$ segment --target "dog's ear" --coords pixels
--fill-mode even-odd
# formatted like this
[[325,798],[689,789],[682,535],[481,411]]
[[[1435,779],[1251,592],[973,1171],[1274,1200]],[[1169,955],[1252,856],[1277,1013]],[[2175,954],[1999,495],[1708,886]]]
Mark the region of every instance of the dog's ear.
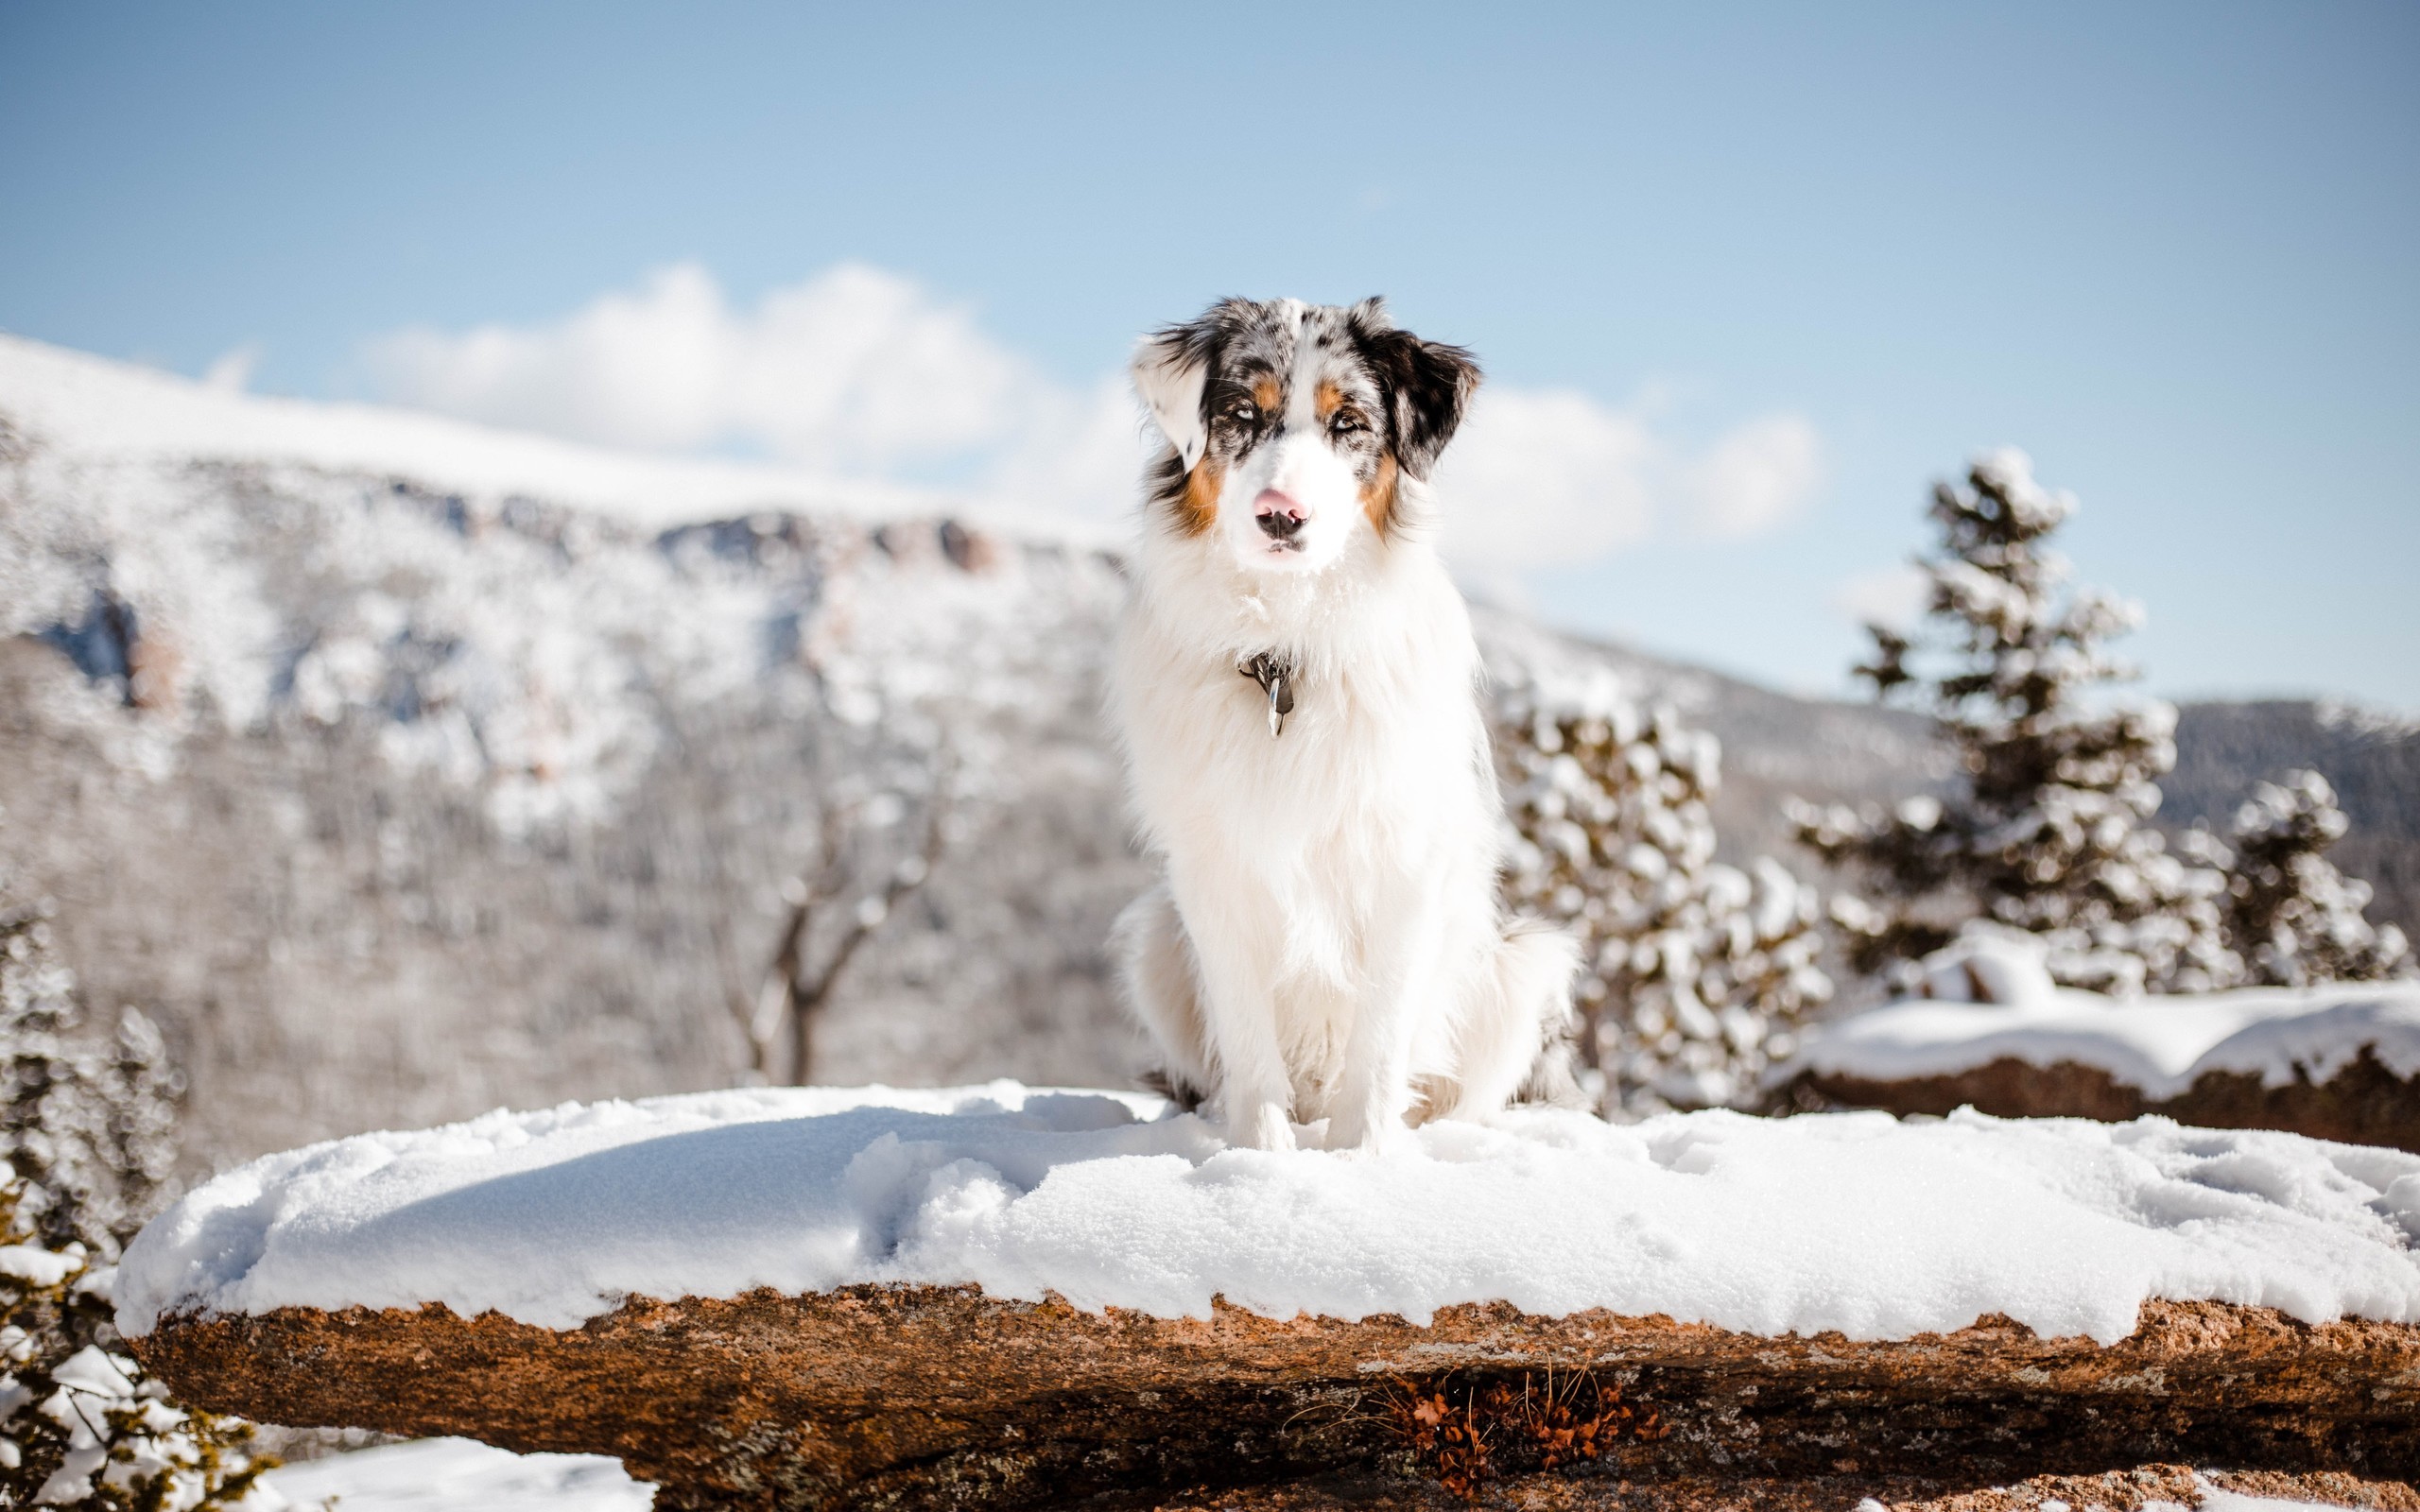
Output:
[[1380,383],[1388,407],[1393,451],[1400,465],[1415,479],[1426,480],[1439,456],[1459,427],[1471,396],[1482,379],[1475,355],[1463,348],[1422,339],[1389,323],[1381,301],[1371,298],[1353,307],[1349,323],[1361,354]]
[[1131,371],[1135,389],[1188,472],[1199,462],[1207,445],[1208,433],[1203,409],[1203,395],[1215,346],[1209,322],[1205,320],[1169,327],[1142,339],[1132,361]]

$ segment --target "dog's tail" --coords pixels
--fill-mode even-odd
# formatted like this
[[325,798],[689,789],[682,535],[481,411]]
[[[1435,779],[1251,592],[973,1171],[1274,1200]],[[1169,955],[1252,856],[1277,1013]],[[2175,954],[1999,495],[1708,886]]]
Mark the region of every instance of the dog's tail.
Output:
[[1578,968],[1579,945],[1570,936],[1535,919],[1519,919],[1507,925],[1456,1026],[1456,1074],[1450,1097],[1440,1110],[1445,1117],[1478,1118],[1499,1110],[1545,1070],[1551,1076],[1553,1067],[1544,1064],[1566,1030],[1571,1015],[1571,986]]

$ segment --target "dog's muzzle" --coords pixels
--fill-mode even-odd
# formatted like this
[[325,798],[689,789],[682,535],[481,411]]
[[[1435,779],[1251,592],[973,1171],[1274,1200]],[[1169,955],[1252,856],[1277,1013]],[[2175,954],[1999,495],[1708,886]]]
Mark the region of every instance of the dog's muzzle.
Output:
[[1308,515],[1302,506],[1288,494],[1273,489],[1265,489],[1256,497],[1254,503],[1255,522],[1260,530],[1280,548],[1299,551],[1304,547],[1299,536]]

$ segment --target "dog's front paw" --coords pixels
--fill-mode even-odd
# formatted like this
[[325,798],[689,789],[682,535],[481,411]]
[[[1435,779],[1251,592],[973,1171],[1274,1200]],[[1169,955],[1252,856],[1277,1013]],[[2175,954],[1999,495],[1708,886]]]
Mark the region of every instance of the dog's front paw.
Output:
[[1265,1103],[1245,1110],[1230,1120],[1229,1141],[1232,1145],[1267,1151],[1292,1151],[1298,1146],[1285,1107],[1272,1103]]
[[1374,1118],[1360,1120],[1337,1120],[1331,1123],[1324,1147],[1331,1152],[1357,1158],[1376,1158],[1398,1148],[1409,1142],[1409,1129],[1399,1119]]

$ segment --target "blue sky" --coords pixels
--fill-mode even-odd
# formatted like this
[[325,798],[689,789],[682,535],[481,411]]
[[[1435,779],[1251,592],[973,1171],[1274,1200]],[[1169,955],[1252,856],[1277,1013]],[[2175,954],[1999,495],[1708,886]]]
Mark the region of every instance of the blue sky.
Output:
[[[983,341],[1012,382],[1097,393],[1136,334],[1231,291],[1340,300],[1384,291],[1407,325],[1478,348],[1504,402],[1568,391],[1647,451],[1623,529],[1570,531],[1576,559],[1536,545],[1540,524],[1486,581],[1558,620],[1796,689],[1839,690],[1860,638],[1843,607],[1920,544],[1926,484],[1980,447],[2014,442],[2085,506],[2065,541],[2083,577],[2145,600],[2151,620],[2127,646],[2167,694],[2327,693],[2413,710],[2420,700],[2420,7],[2215,4],[1046,9],[513,6],[68,6],[0,1],[0,328],[196,374],[237,352],[260,391],[406,399],[494,418],[555,413],[545,397],[465,389],[458,337],[477,327],[544,335],[608,295],[637,299],[669,267],[707,280],[739,329],[844,264],[878,270]],[[1716,529],[1699,479],[1737,437],[1812,438],[1779,503]],[[651,439],[727,450],[783,443],[736,421]],[[1520,500],[1479,490],[1454,527],[1481,536]],[[888,452],[856,465],[926,474],[960,460]],[[398,378],[399,331],[421,331],[438,355]]]

